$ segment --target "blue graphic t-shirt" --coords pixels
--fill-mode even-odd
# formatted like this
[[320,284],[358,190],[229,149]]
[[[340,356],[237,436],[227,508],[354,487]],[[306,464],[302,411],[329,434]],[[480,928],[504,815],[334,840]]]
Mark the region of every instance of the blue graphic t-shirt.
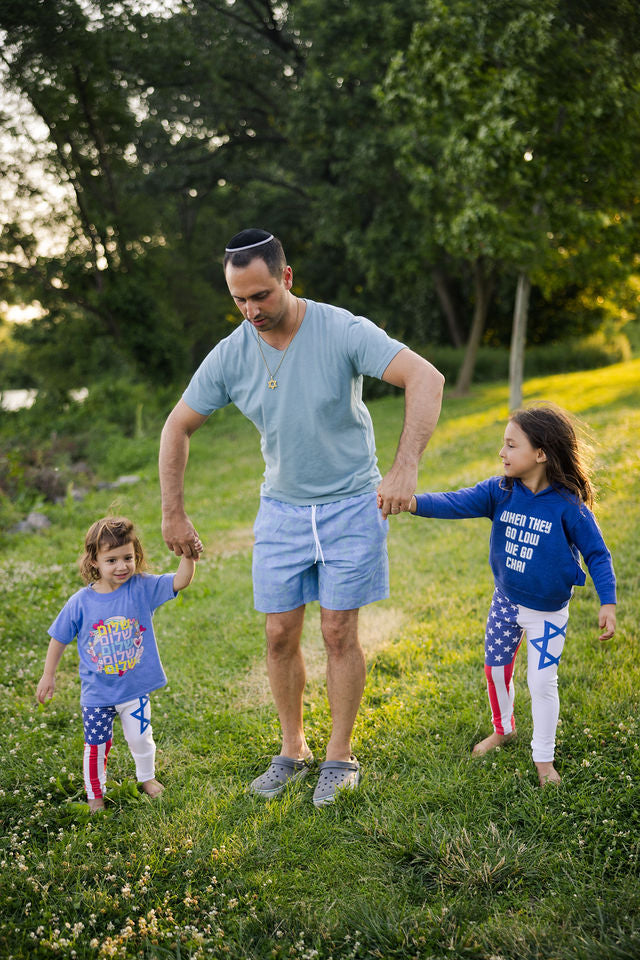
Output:
[[80,660],[81,702],[82,706],[111,706],[139,697],[165,685],[167,681],[160,659],[152,625],[153,611],[176,595],[173,589],[174,574],[157,575],[137,574],[114,591],[104,594],[87,586],[75,593],[68,601],[49,629],[48,635],[66,645],[77,639]]

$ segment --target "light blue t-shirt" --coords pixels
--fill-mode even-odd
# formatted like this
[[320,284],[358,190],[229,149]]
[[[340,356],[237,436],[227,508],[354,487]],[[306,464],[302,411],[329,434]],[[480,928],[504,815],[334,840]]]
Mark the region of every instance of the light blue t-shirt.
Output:
[[[262,495],[296,505],[330,502],[373,491],[380,480],[371,418],[362,398],[362,375],[380,378],[391,361],[405,345],[391,338],[371,321],[340,308],[307,300],[305,316],[283,360],[283,353],[261,340],[261,355],[255,330],[246,319],[231,335],[218,343],[201,364],[182,397],[188,406],[203,416],[232,403],[254,423],[260,434],[265,467]],[[270,378],[266,364],[277,382],[275,390],[267,387]]]
[[113,706],[144,695],[165,685],[167,681],[160,659],[152,625],[153,611],[176,595],[173,589],[174,574],[157,575],[137,574],[111,593],[100,593],[87,586],[76,592],[67,602],[49,629],[48,634],[63,644],[68,644],[77,639],[80,660],[81,704],[85,706]]

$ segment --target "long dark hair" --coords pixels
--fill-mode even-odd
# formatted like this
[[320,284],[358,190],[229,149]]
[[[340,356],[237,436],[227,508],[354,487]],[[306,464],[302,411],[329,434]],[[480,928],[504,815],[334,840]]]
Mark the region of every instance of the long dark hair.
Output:
[[592,507],[595,496],[595,489],[589,477],[585,460],[585,443],[579,439],[573,419],[567,411],[550,403],[531,405],[510,414],[510,420],[515,423],[523,430],[534,449],[542,449],[546,456],[546,471],[549,484],[555,488],[563,487],[571,491],[588,507]]

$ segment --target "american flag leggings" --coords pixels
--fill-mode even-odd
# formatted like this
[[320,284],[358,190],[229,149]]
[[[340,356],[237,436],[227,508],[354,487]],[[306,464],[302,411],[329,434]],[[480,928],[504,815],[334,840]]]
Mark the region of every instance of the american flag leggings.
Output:
[[124,735],[136,765],[136,779],[142,782],[154,778],[156,749],[152,734],[150,698],[146,695],[123,703],[112,706],[82,706],[82,712],[85,742],[84,747],[83,768],[84,782],[88,799],[99,799],[104,797],[108,754],[112,745],[114,716],[119,715]]
[[503,735],[515,732],[514,709],[515,693],[513,675],[515,660],[523,637],[527,636],[527,677],[532,705],[533,733],[531,744],[534,763],[554,760],[555,737],[559,714],[559,703],[557,677],[559,661],[564,647],[568,617],[568,605],[556,611],[541,611],[514,604],[496,587],[493,596],[485,633],[485,672],[494,729],[496,733]]

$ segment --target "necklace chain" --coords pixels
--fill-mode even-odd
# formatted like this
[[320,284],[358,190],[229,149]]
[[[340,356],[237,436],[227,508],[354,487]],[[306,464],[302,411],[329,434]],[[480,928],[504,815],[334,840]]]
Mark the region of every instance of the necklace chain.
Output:
[[287,352],[298,329],[298,319],[300,307],[300,301],[296,297],[296,316],[293,330],[280,360],[273,373],[268,364],[262,348],[261,337],[259,332],[255,330],[256,336],[257,344],[269,377],[267,384],[268,388],[272,390],[278,386],[276,375],[284,360]]

